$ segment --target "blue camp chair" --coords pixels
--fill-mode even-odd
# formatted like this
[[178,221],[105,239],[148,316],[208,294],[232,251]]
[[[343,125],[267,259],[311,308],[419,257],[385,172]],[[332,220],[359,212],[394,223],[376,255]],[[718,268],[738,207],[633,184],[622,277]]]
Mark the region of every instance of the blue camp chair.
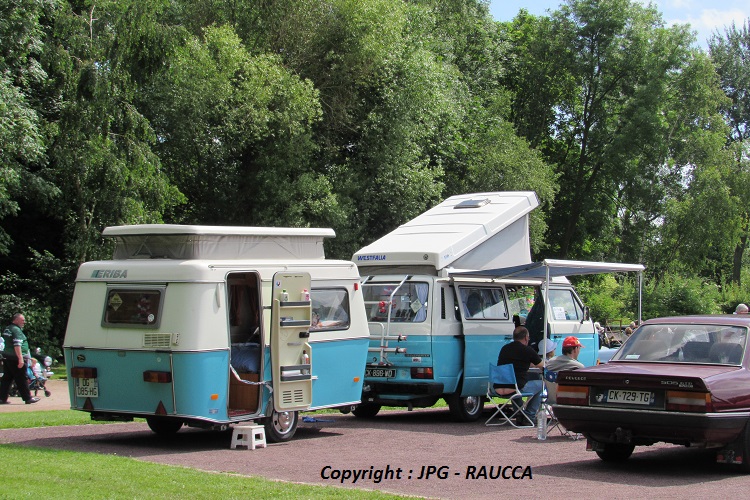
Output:
[[[512,364],[494,365],[490,363],[487,396],[489,402],[495,406],[496,410],[485,423],[486,426],[495,426],[508,424],[517,428],[526,428],[535,426],[534,421],[523,411],[528,401],[535,394],[531,392],[524,392],[519,389],[516,381],[515,372]],[[495,390],[494,383],[505,387]],[[523,420],[523,425],[517,424],[516,419]]]

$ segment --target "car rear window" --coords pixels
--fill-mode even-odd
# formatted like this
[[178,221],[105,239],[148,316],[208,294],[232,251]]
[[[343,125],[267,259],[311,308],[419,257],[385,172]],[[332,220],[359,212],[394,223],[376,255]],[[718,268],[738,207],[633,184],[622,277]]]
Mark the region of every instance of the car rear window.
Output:
[[740,365],[744,356],[748,334],[747,328],[734,326],[714,325],[703,325],[661,324],[659,325],[645,325],[638,329],[627,341],[613,359],[619,361],[685,363],[694,363]]

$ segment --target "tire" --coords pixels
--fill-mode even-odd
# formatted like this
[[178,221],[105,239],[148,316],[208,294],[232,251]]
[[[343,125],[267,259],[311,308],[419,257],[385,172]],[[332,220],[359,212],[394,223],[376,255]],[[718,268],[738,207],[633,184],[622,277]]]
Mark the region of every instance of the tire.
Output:
[[147,417],[146,420],[149,427],[155,434],[162,436],[170,436],[175,434],[180,430],[183,425],[182,421],[177,419],[154,417]]
[[292,438],[296,431],[298,420],[298,412],[276,412],[274,409],[271,416],[265,419],[264,424],[266,437],[269,442],[278,443],[288,441]]
[[604,449],[595,451],[601,460],[609,462],[622,462],[628,459],[631,455],[635,447],[634,445],[630,445],[618,443],[608,443],[603,445]]
[[482,414],[484,407],[484,399],[480,396],[469,396],[463,397],[454,395],[446,398],[451,413],[455,420],[459,422],[472,422],[478,420]]
[[376,416],[381,409],[381,405],[370,403],[363,403],[356,406],[352,411],[355,416],[359,418],[372,418]]
[[733,467],[735,471],[745,473],[750,473],[750,452],[750,421],[748,421],[743,432],[740,437],[738,443],[739,447],[739,451],[741,451],[743,459],[743,463],[734,465]]

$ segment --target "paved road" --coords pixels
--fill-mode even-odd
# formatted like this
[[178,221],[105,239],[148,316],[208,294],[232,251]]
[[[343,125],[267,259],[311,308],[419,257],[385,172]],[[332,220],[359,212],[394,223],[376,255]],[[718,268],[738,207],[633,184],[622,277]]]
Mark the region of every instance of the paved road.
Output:
[[48,380],[45,385],[51,393],[50,397],[45,397],[43,391],[39,390],[37,396],[41,399],[38,403],[26,405],[20,397],[9,397],[8,401],[12,404],[4,405],[0,405],[0,413],[23,411],[63,410],[70,409],[70,401],[67,389],[67,381],[61,380]]
[[[370,421],[357,419],[350,415],[327,415],[316,417],[325,421],[302,423],[293,441],[255,450],[229,450],[231,433],[184,429],[171,439],[159,439],[141,423],[78,426],[0,431],[0,442],[134,457],[142,460],[298,482],[383,490],[396,493],[446,499],[515,497],[638,498],[693,498],[720,495],[724,497],[743,497],[747,494],[748,476],[735,473],[713,462],[713,453],[664,445],[638,449],[627,463],[614,466],[603,463],[593,453],[585,451],[585,443],[556,435],[545,441],[536,440],[532,431],[509,429],[504,427],[486,428],[483,423],[459,424],[451,422],[448,410],[426,410],[410,412],[388,412]],[[373,476],[355,482],[322,478],[348,470],[373,471]],[[489,475],[498,471],[519,477],[526,473],[522,479],[484,479],[483,470]],[[395,477],[375,483],[377,470],[392,470]],[[429,478],[418,479],[421,472],[432,465],[434,472]],[[473,479],[466,474],[475,470]],[[5,405],[22,409],[22,405]],[[30,407],[43,408],[41,403]]]

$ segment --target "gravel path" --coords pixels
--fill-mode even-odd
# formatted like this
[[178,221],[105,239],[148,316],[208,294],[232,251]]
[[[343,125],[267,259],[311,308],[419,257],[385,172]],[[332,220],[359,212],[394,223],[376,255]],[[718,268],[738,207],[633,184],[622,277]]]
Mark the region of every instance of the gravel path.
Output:
[[[302,422],[293,441],[255,450],[230,450],[231,433],[184,429],[170,439],[157,438],[143,423],[74,426],[0,431],[0,442],[67,450],[112,454],[161,463],[297,482],[382,490],[396,493],[446,499],[548,496],[587,498],[683,498],[710,497],[720,490],[722,497],[745,497],[748,478],[713,462],[713,453],[664,445],[638,449],[628,462],[616,465],[602,463],[593,453],[585,451],[585,443],[554,434],[546,441],[536,441],[533,430],[485,427],[482,423],[454,424],[447,409],[427,409],[410,412],[386,412],[372,420],[362,420],[349,415],[318,415],[316,422]],[[35,405],[5,405],[2,411],[51,408],[61,403],[48,397]],[[386,473],[390,476],[378,482],[378,475]],[[361,476],[354,482],[355,472]]]

